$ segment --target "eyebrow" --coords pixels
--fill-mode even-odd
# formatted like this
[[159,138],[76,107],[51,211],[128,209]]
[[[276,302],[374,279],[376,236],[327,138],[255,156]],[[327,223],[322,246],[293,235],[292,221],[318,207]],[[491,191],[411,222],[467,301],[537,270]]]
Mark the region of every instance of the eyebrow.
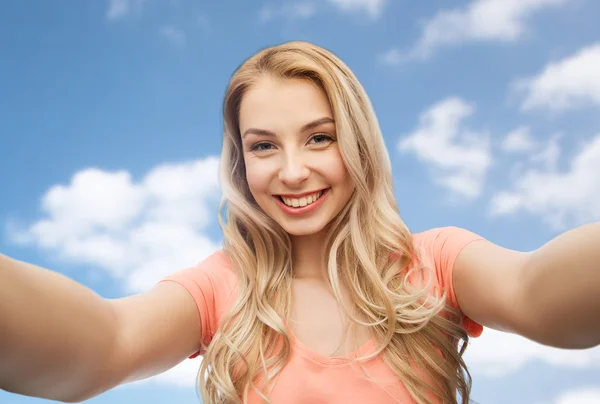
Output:
[[[322,125],[330,123],[336,123],[333,119],[329,117],[323,117],[308,123],[303,126],[299,131],[304,132]],[[249,128],[243,133],[242,138],[250,134],[275,137],[277,135],[273,132],[265,129]]]

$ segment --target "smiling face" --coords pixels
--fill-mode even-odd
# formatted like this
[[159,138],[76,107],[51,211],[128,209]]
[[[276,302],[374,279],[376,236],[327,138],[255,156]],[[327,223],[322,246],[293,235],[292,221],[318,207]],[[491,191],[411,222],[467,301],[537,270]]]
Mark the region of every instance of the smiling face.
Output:
[[261,209],[291,235],[300,236],[315,234],[323,230],[343,208],[351,197],[353,188],[338,148],[334,119],[327,97],[323,90],[310,81],[302,79],[280,79],[265,75],[247,91],[240,104],[239,122],[247,180],[250,191]]

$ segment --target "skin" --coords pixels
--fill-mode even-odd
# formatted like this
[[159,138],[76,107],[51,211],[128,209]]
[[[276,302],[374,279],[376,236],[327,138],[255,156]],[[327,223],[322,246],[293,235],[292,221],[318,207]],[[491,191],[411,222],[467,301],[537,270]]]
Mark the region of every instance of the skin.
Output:
[[[295,79],[280,79],[265,75],[245,94],[240,107],[240,126],[248,184],[251,192],[260,207],[291,236],[295,277],[325,277],[326,269],[317,261],[323,252],[324,239],[326,227],[343,208],[351,197],[353,188],[336,141],[336,130],[332,112],[325,92],[309,80]],[[288,215],[279,207],[274,195],[303,193],[325,189],[330,188],[329,194],[322,205],[316,210],[305,215],[297,216]],[[302,127],[327,117],[330,119],[308,129]]]

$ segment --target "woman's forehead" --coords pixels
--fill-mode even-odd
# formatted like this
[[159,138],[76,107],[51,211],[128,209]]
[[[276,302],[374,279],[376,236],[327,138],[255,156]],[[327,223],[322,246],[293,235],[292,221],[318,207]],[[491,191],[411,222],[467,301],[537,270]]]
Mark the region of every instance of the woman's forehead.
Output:
[[325,117],[333,118],[328,99],[324,91],[315,84],[307,80],[299,79],[262,79],[250,88],[244,95],[241,102],[239,119],[241,132],[250,127],[258,127],[267,129],[271,126],[285,126],[296,125],[300,127],[309,122]]

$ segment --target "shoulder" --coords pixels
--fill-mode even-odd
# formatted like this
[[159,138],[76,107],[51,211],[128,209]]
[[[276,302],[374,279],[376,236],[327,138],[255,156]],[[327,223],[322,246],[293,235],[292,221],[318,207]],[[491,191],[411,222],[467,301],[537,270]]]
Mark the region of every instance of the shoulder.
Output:
[[415,246],[419,247],[437,250],[443,248],[449,249],[459,247],[472,241],[482,239],[482,237],[466,229],[454,226],[447,226],[445,227],[439,227],[413,234],[413,241]]
[[189,292],[194,301],[198,311],[200,322],[200,334],[202,338],[201,348],[189,358],[193,358],[204,352],[203,346],[208,346],[213,337],[216,333],[223,316],[231,307],[237,294],[237,277],[230,259],[223,250],[219,249],[208,256],[195,265],[175,272],[160,281],[161,282],[174,282],[180,285]]
[[[454,271],[455,263],[463,250],[473,242],[485,239],[477,234],[463,228],[452,226],[431,229],[420,233],[413,234],[413,242],[418,255],[418,262],[432,269],[435,275],[436,284],[442,289],[439,291],[447,291],[447,303],[451,306],[457,308],[462,311],[456,296],[454,285]],[[482,334],[483,327],[468,317],[464,316],[462,320],[462,325],[471,336],[478,336]]]
[[438,285],[450,292],[450,300],[454,301],[453,279],[454,265],[458,257],[465,247],[475,241],[483,239],[482,237],[472,232],[462,228],[453,226],[440,227],[413,234],[413,242],[416,254],[414,264],[421,265],[427,267],[433,270],[437,279]]
[[230,259],[222,249],[219,249],[202,260],[195,265],[181,270],[170,275],[169,278],[186,278],[193,281],[199,281],[208,277],[211,281],[215,281],[233,284],[237,282],[237,277]]
[[[178,271],[161,280],[161,282],[170,281],[177,283],[184,287],[194,299],[199,314],[204,345],[208,345],[218,329],[222,317],[231,307],[237,295],[237,288],[238,278],[231,261],[225,252],[221,249],[216,251],[195,265]],[[190,357],[196,357],[197,353]]]
[[223,249],[219,249],[208,256],[195,265],[178,271],[168,276],[162,281],[174,281],[185,287],[194,297],[198,303],[201,299],[206,306],[222,311],[229,306],[237,288],[238,278],[231,261]]
[[223,249],[219,249],[207,257],[196,265],[197,270],[200,272],[206,273],[209,277],[235,283],[238,279],[231,260]]
[[444,226],[413,234],[413,243],[422,260],[432,260],[441,269],[451,269],[456,259],[465,247],[475,241],[484,239],[481,236],[468,230],[454,226]]

